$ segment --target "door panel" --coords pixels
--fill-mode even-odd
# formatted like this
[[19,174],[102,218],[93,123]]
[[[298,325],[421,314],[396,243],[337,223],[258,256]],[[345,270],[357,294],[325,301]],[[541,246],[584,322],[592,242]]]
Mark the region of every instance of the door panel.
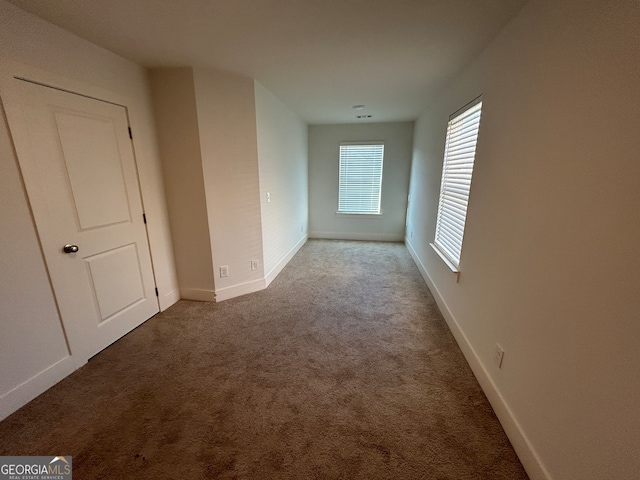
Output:
[[94,294],[96,298],[100,314],[99,323],[109,320],[116,314],[134,306],[145,299],[142,274],[138,252],[135,244],[130,244],[105,252],[84,259],[87,264]]
[[[111,118],[82,115],[75,112],[55,111],[55,119],[73,200],[79,223],[81,229],[105,226],[116,223],[131,220],[121,164],[121,156],[117,148],[116,126]],[[91,139],[89,143],[84,139]]]
[[[72,354],[81,363],[124,335],[159,311],[133,150],[129,136],[127,112],[124,107],[20,80],[14,80],[11,97],[4,103],[54,291]],[[62,247],[67,244],[78,245],[78,253],[64,253]]]

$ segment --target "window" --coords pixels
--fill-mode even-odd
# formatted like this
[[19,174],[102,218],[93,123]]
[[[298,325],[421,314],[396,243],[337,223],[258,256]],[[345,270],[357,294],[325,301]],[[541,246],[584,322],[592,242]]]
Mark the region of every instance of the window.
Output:
[[449,265],[454,272],[458,272],[462,246],[473,167],[480,122],[482,103],[480,97],[475,100],[451,116],[448,123],[441,185],[435,237],[434,248]]
[[339,161],[339,188],[338,213],[361,214],[380,214],[381,196],[381,189],[384,149],[384,142],[368,142],[366,143],[341,143]]

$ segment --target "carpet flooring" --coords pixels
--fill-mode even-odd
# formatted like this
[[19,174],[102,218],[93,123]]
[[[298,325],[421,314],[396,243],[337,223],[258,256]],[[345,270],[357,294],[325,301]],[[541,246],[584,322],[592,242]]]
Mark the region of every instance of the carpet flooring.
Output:
[[267,290],[215,304],[181,301],[110,346],[73,374],[0,423],[0,455],[73,455],[73,479],[397,479],[516,480],[528,478],[404,245],[391,243],[309,240]]

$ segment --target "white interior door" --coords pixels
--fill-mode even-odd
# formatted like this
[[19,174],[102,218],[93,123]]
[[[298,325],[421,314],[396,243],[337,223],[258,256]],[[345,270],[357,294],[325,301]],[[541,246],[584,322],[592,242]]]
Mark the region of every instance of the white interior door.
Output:
[[48,269],[72,355],[80,364],[139,325],[159,311],[136,167],[126,111],[124,107],[16,79],[11,97],[5,106]]

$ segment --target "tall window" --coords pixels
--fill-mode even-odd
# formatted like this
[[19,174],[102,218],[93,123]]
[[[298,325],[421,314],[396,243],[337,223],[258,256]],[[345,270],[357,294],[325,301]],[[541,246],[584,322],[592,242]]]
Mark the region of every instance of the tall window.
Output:
[[447,259],[456,272],[459,266],[466,219],[467,209],[480,121],[482,104],[480,96],[478,98],[450,117],[448,124],[439,203],[434,248]]
[[340,143],[339,172],[339,190],[338,213],[365,214],[380,214],[382,173],[383,166],[384,142],[369,142],[365,143]]

